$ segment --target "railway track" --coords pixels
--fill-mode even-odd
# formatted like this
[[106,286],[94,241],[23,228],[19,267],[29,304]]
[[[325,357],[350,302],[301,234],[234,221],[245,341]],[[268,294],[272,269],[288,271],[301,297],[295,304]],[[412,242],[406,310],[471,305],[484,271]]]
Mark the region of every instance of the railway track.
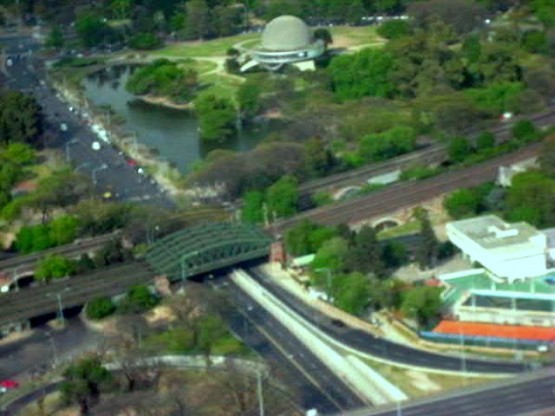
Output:
[[99,296],[114,296],[125,292],[130,286],[149,282],[155,274],[145,262],[132,262],[107,268],[84,275],[53,282],[32,288],[0,295],[0,325],[26,320],[57,311],[56,293],[63,293],[63,308],[70,308],[82,305],[88,301]]
[[[299,193],[301,198],[307,198],[316,192],[338,188],[343,188],[349,186],[360,185],[367,182],[368,178],[418,165],[440,164],[447,161],[448,156],[446,146],[442,143],[437,143],[417,151],[402,155],[384,162],[376,163],[354,170],[306,182],[299,186]],[[538,129],[555,123],[555,107],[527,118],[535,124]],[[489,130],[495,135],[497,143],[501,143],[509,139],[514,123],[506,123]],[[469,133],[469,135],[476,135],[481,131],[477,129]]]
[[118,232],[85,239],[82,239],[70,244],[44,250],[36,253],[11,257],[5,260],[0,261],[0,271],[4,271],[10,273],[14,273],[17,267],[19,272],[23,272],[18,268],[32,269],[43,257],[54,254],[61,255],[68,257],[74,257],[79,255],[102,247],[110,241],[118,237],[119,233]]
[[306,211],[288,219],[274,223],[274,229],[281,233],[301,221],[310,220],[323,225],[337,225],[343,223],[352,223],[376,216],[389,214],[398,209],[416,206],[434,197],[465,187],[471,187],[495,179],[499,167],[508,165],[537,156],[541,148],[541,143],[535,143],[515,152],[509,153],[467,168],[460,168],[441,175],[420,181],[411,181],[398,183],[376,192],[346,201]]

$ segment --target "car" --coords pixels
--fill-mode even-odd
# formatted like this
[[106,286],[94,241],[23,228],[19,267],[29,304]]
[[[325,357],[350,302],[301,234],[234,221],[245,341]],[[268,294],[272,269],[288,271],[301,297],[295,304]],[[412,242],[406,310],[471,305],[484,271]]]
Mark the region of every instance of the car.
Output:
[[21,385],[15,380],[9,379],[5,379],[7,380],[1,380],[0,383],[0,393],[5,393],[9,390],[17,388]]
[[127,159],[126,163],[130,166],[132,167],[136,167],[138,166],[138,162],[136,160],[132,159]]

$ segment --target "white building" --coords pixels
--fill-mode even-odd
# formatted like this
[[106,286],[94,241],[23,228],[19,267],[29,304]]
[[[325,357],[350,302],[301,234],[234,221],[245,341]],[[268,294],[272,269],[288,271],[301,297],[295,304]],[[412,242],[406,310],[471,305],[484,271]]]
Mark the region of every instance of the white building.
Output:
[[456,246],[473,262],[479,262],[492,273],[498,277],[507,278],[509,282],[530,277],[544,275],[547,271],[547,237],[525,222],[510,224],[493,215],[480,217],[447,223],[446,229],[449,240]]
[[262,34],[262,39],[260,44],[251,49],[242,48],[245,55],[241,58],[245,61],[241,68],[241,73],[257,66],[261,66],[271,71],[276,71],[281,69],[285,65],[294,65],[298,67],[302,70],[310,69],[314,69],[314,60],[320,57],[325,51],[325,45],[323,41],[315,38],[311,29],[300,19],[294,16],[285,15],[276,18],[267,24]]

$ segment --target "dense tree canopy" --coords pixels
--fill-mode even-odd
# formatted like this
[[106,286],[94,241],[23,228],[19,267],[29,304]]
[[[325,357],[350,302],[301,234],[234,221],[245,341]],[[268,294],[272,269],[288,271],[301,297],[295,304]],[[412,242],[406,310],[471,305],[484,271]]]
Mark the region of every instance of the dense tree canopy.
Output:
[[2,91],[0,94],[0,144],[7,144],[16,142],[33,144],[41,131],[41,108],[33,97],[20,92],[10,91]]

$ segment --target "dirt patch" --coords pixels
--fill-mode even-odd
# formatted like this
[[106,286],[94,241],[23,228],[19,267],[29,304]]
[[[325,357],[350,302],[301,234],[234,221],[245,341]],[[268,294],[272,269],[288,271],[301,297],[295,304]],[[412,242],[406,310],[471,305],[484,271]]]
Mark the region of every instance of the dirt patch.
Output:
[[172,311],[170,307],[166,306],[158,306],[146,314],[145,318],[149,325],[157,325],[174,321],[176,318],[175,314]]

